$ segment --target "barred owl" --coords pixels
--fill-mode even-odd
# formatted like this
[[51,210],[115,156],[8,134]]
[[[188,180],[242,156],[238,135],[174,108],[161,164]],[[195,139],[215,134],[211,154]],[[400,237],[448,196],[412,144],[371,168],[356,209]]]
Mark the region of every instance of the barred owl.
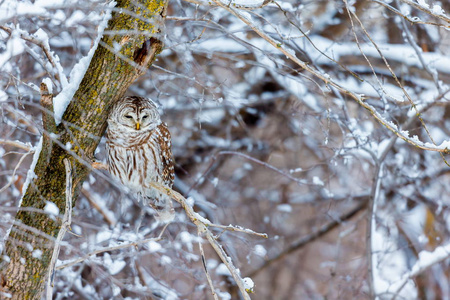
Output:
[[137,195],[138,200],[142,200],[144,204],[152,206],[156,211],[160,219],[170,220],[174,216],[171,200],[166,196],[149,187],[148,182],[157,182],[171,188],[174,180],[174,171],[171,147],[171,136],[166,124],[161,122],[157,107],[150,99],[134,96],[122,98],[115,103],[108,118],[107,143],[107,162],[109,171],[112,176]]

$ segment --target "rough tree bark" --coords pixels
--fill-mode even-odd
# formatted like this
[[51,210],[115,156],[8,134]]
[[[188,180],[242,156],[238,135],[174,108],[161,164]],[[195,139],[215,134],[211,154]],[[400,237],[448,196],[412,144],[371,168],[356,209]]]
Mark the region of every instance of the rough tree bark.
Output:
[[[25,193],[10,234],[6,242],[2,265],[2,291],[10,293],[13,299],[39,299],[44,290],[49,271],[49,264],[54,246],[54,241],[60,229],[61,219],[50,216],[43,211],[47,201],[55,203],[63,215],[65,208],[65,168],[63,162],[64,158],[68,158],[72,166],[74,204],[82,184],[90,170],[89,166],[96,148],[106,128],[107,115],[111,106],[150,65],[155,57],[162,49],[162,42],[158,39],[163,22],[168,0],[133,1],[127,0],[116,0],[117,4],[103,36],[80,85],[64,114],[61,123],[57,126],[52,115],[48,113],[52,111],[51,96],[42,96],[44,134],[42,150],[34,170],[35,175]],[[70,151],[63,149],[69,142],[71,146]],[[117,45],[121,45],[120,50],[116,51]]]

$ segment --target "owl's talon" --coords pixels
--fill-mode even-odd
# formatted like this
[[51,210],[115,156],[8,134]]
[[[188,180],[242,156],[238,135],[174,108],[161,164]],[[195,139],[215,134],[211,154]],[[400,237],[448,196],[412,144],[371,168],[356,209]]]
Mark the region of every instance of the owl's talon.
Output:
[[100,162],[95,162],[95,161],[91,163],[91,167],[94,169],[99,170],[107,170],[108,168],[109,167],[105,164]]

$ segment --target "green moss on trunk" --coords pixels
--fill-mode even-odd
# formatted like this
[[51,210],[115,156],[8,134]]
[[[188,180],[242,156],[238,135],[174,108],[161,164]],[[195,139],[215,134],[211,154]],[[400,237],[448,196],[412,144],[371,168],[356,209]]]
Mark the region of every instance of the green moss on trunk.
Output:
[[[35,176],[24,196],[22,205],[16,216],[16,221],[6,243],[5,253],[11,261],[3,261],[2,273],[4,278],[3,289],[10,292],[14,299],[39,299],[45,287],[55,239],[60,229],[61,221],[42,212],[48,200],[55,203],[63,215],[65,207],[65,171],[63,159],[69,157],[73,170],[73,194],[76,195],[90,170],[88,166],[95,150],[106,127],[106,121],[109,110],[112,105],[144,71],[162,49],[162,44],[157,37],[162,23],[167,0],[158,1],[142,1],[137,5],[133,5],[132,1],[118,1],[116,7],[123,7],[123,13],[114,12],[99,46],[79,87],[63,116],[63,120],[58,127],[47,126],[47,130],[56,131],[57,139],[53,140],[45,136],[41,153],[35,169]],[[39,259],[32,256],[32,251],[37,249],[42,250],[42,255]],[[72,146],[69,152],[61,148],[68,143]],[[121,45],[120,50],[116,55],[113,50]]]

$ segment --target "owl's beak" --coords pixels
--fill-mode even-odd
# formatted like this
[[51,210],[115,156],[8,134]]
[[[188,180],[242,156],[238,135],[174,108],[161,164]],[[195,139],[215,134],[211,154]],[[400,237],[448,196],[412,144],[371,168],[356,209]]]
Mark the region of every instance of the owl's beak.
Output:
[[136,122],[136,130],[139,130],[140,128],[140,123],[138,122]]

